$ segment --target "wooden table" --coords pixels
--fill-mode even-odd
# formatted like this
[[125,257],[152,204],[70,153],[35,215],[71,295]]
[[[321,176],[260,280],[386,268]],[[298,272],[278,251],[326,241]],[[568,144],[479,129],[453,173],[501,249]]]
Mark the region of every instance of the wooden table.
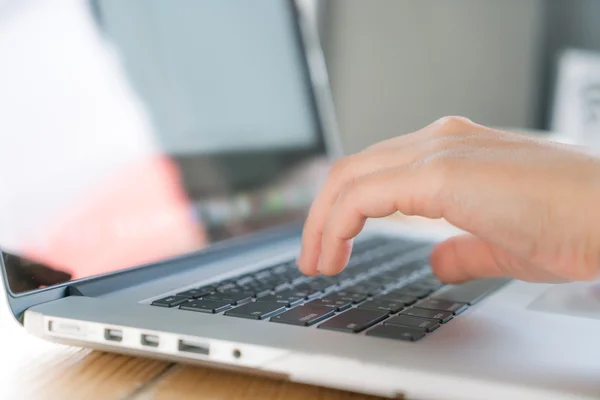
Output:
[[38,399],[60,400],[67,399],[139,400],[156,399],[209,399],[213,400],[248,399],[322,399],[376,399],[376,397],[362,395],[237,373],[135,357],[125,356],[54,344],[31,336],[4,315],[0,320],[0,399],[17,399],[21,400]]
[[[244,374],[176,364],[148,359],[125,356],[45,343],[20,331],[9,335],[3,331],[1,335],[2,371],[0,399],[102,399],[106,400],[145,399],[304,399],[376,399],[374,397],[251,376]],[[10,336],[10,346],[5,344]],[[7,352],[12,353],[6,358]]]

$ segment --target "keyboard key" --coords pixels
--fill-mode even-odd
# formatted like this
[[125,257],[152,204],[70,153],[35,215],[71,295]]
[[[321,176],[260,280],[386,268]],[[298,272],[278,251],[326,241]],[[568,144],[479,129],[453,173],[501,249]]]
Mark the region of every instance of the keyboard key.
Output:
[[390,313],[395,313],[399,311],[404,308],[404,304],[383,300],[372,300],[362,303],[358,308],[365,308],[379,310],[383,311],[387,311]]
[[210,290],[201,288],[196,288],[198,289],[191,289],[183,292],[177,293],[177,296],[181,296],[191,298],[199,298],[210,294],[214,291]]
[[387,282],[391,282],[399,280],[401,277],[400,272],[402,271],[398,270],[387,270],[378,275],[380,277],[386,280]]
[[428,296],[432,291],[433,290],[419,288],[415,287],[404,287],[402,288],[393,290],[392,293],[397,295],[404,296],[419,298],[423,298]]
[[426,291],[430,293],[434,290],[434,286],[425,282],[421,281],[417,281],[410,284],[408,287],[413,290],[419,290]]
[[360,293],[356,293],[350,292],[343,290],[345,291],[336,292],[328,295],[323,298],[342,300],[350,301],[353,303],[359,303],[365,300],[368,296],[364,294]]
[[443,284],[436,276],[431,273],[430,273],[426,275],[425,275],[420,278],[421,281],[426,281],[432,283]]
[[318,326],[318,328],[352,333],[357,333],[387,318],[389,312],[376,310],[360,308],[354,308],[340,314]]
[[234,282],[227,282],[229,283],[224,283],[216,288],[216,291],[219,292],[223,292],[231,290],[236,289],[236,286]]
[[383,285],[376,284],[370,283],[362,283],[355,285],[351,286],[344,289],[345,291],[368,296],[372,296],[377,294],[381,292],[383,288]]
[[283,274],[292,269],[292,266],[291,266],[287,264],[285,264],[277,266],[270,271],[274,274]]
[[425,285],[435,290],[439,289],[441,287],[445,285],[436,277],[432,275],[429,275],[422,278],[417,281],[420,285]]
[[331,309],[335,311],[342,311],[347,309],[351,307],[352,303],[351,301],[336,299],[332,299],[325,298],[321,299],[317,299],[310,302],[306,304],[307,306],[318,307],[322,307]]
[[485,297],[503,286],[510,281],[510,279],[502,278],[492,278],[488,279],[476,280],[459,285],[453,286],[448,286],[447,289],[440,293],[437,293],[433,296],[437,299],[441,299],[449,301],[465,303],[471,305],[475,304]]
[[256,291],[257,290],[253,291],[255,299],[256,298],[261,298],[268,295],[272,293],[272,291],[270,290],[264,290]]
[[272,277],[272,273],[268,270],[263,270],[259,272],[255,274],[254,273],[254,278],[258,280],[264,279]]
[[416,308],[410,308],[405,310],[400,313],[402,315],[407,315],[422,318],[434,319],[442,323],[445,323],[452,319],[452,313],[444,311],[431,310]]
[[427,332],[432,332],[440,326],[439,322],[431,319],[427,319],[419,318],[403,315],[399,315],[389,319],[384,322],[385,325],[397,325],[402,326],[409,327],[413,329],[420,330]]
[[227,302],[230,304],[235,305],[243,303],[251,300],[253,293],[249,293],[238,290],[234,290],[226,292],[217,292],[203,298],[209,300]]
[[412,282],[405,286],[404,288],[408,290],[421,291],[427,291],[425,292],[430,293],[434,290],[434,286],[430,284],[425,281],[418,280],[413,282]]
[[331,278],[335,279],[336,284],[344,283],[348,282],[353,279],[354,275],[350,271],[346,269],[339,274]]
[[401,326],[387,325],[378,326],[370,330],[365,334],[368,336],[372,336],[382,338],[406,341],[415,341],[420,339],[424,337],[425,333],[423,331]]
[[423,259],[417,258],[406,259],[405,254],[400,254],[397,256],[393,256],[388,259],[385,263],[388,269],[395,271],[402,274],[403,276],[407,276],[418,270],[422,269],[426,265],[428,264],[428,261]]
[[370,248],[374,248],[380,246],[386,242],[387,238],[377,237],[373,237],[369,238],[359,240],[353,244],[352,256],[355,256],[360,253],[369,250]]
[[256,281],[254,279],[251,275],[247,275],[242,277],[236,281],[236,284],[238,287],[247,285]]
[[280,285],[285,284],[288,282],[286,280],[276,276],[271,276],[271,277],[263,279],[256,279],[257,282],[269,287],[273,288]]
[[432,299],[426,299],[417,303],[412,307],[427,309],[443,311],[447,311],[457,315],[461,313],[467,309],[467,305],[463,303],[454,302],[438,299]]
[[287,290],[292,288],[290,283],[286,282],[282,282],[284,283],[280,283],[274,287],[272,291],[278,292],[280,291]]
[[254,283],[249,283],[243,286],[239,286],[240,290],[245,292],[252,293],[257,297],[264,293],[268,293],[271,292],[272,288],[270,285],[266,285],[259,282],[252,282]]
[[198,288],[198,290],[203,291],[210,293],[211,293],[215,292],[217,287],[218,287],[218,284],[211,284],[209,285],[208,285]]
[[302,275],[289,279],[289,284],[291,285],[295,285],[303,282],[306,281],[307,277],[303,275]]
[[336,284],[337,283],[329,279],[327,279],[323,277],[317,277],[319,278],[314,278],[307,281],[306,284],[309,287],[316,290],[321,291],[326,289]]
[[331,316],[334,315],[334,311],[325,308],[305,306],[299,306],[274,317],[269,320],[275,322],[303,326],[310,326]]
[[385,237],[371,237],[369,238],[361,239],[353,244],[353,248],[352,255],[358,255],[365,252],[381,247],[389,243],[392,239]]
[[279,293],[288,293],[291,295],[299,297],[308,298],[307,291],[306,292],[305,288],[300,290],[296,289],[296,287],[291,287],[291,288],[278,292]]
[[312,297],[319,294],[323,292],[323,290],[318,288],[311,287],[308,283],[301,283],[291,288],[291,290],[296,291],[298,295],[303,295],[303,297],[307,298]]
[[368,286],[383,286],[390,282],[389,281],[387,277],[377,274],[378,275],[373,275],[369,277],[364,281],[359,284],[365,284]]
[[252,302],[228,311],[223,315],[245,318],[254,319],[259,320],[268,318],[276,314],[285,310],[285,306],[278,304],[274,303]]
[[189,297],[183,296],[169,296],[162,299],[156,300],[152,302],[153,307],[154,306],[167,307],[174,307],[179,305],[189,300]]
[[384,294],[374,297],[374,300],[381,300],[388,301],[401,304],[405,306],[409,306],[417,301],[417,298],[413,296],[404,296],[391,293],[387,293],[389,294]]
[[299,279],[301,280],[305,280],[306,278],[299,270],[298,268],[292,268],[294,269],[290,269],[283,274],[283,275],[287,280],[292,281]]
[[298,295],[295,291],[289,290],[265,296],[257,299],[258,302],[266,302],[279,304],[290,307],[301,303],[305,298],[302,294]]
[[231,307],[229,302],[219,301],[215,301],[207,300],[201,299],[203,300],[197,300],[181,305],[180,309],[184,310],[201,312],[208,313],[218,313],[227,310]]

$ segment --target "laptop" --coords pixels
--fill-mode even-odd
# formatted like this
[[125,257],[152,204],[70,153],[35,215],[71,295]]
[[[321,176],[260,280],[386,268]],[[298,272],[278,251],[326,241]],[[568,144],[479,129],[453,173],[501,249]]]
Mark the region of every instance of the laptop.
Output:
[[[0,65],[0,81],[6,89],[0,98],[16,136],[7,145],[29,137],[41,126],[53,132],[43,151],[30,148],[40,160],[58,154],[40,170],[26,176],[18,167],[9,173],[44,191],[44,208],[30,195],[7,194],[16,216],[5,220],[1,271],[11,313],[28,333],[55,342],[113,352],[202,365],[393,398],[486,398],[567,399],[600,397],[600,364],[596,355],[600,334],[599,287],[594,284],[546,285],[499,279],[478,280],[458,285],[445,285],[432,274],[427,260],[433,244],[456,232],[434,224],[423,227],[384,220],[370,221],[356,241],[348,267],[336,277],[304,277],[294,263],[300,247],[302,221],[313,196],[340,150],[324,62],[304,4],[281,0],[245,1],[150,1],[73,0],[61,2],[27,1],[0,10],[0,48],[9,54]],[[86,134],[94,139],[92,148],[76,137]],[[52,180],[55,191],[43,186],[55,174],[63,178]],[[33,240],[26,235],[36,226]]]

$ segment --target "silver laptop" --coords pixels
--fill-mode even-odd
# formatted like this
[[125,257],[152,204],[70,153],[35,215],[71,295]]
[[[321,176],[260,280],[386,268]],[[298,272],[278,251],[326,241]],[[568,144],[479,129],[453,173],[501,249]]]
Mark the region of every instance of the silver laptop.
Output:
[[[31,81],[30,91],[3,92],[13,99],[10,116],[28,112],[21,107],[50,106],[44,88],[61,87],[51,103],[73,111],[72,118],[90,115],[95,127],[107,123],[151,127],[153,145],[162,150],[177,178],[166,185],[114,183],[107,199],[134,199],[139,208],[156,206],[149,198],[163,198],[155,189],[172,190],[175,181],[177,205],[187,210],[175,225],[158,225],[158,237],[151,231],[142,255],[126,251],[140,248],[140,233],[98,243],[82,246],[83,234],[41,249],[34,246],[19,254],[9,248],[2,256],[2,275],[12,313],[29,333],[52,341],[102,350],[263,374],[281,379],[397,398],[513,399],[600,398],[600,364],[598,360],[600,329],[599,288],[593,284],[545,285],[498,279],[481,280],[453,286],[445,285],[432,275],[427,262],[432,244],[454,232],[438,228],[424,228],[387,221],[370,222],[356,242],[348,267],[337,277],[304,277],[294,263],[299,250],[302,219],[331,159],[339,153],[324,64],[311,24],[304,19],[304,8],[290,1],[147,1],[70,1],[59,2],[28,1],[0,11],[0,45],[25,57],[48,57],[42,64],[50,73],[24,77],[17,73],[1,82]],[[94,144],[100,154],[107,136],[113,153],[126,154],[129,146],[141,151],[144,134],[131,143],[129,130],[105,129]],[[94,47],[110,48],[108,60],[118,60],[121,76],[110,81],[95,58]],[[86,100],[72,102],[75,93],[105,93],[106,99],[94,94],[94,112],[85,114]],[[90,211],[81,223],[92,230],[106,221]],[[5,57],[0,71],[20,71],[14,57]],[[14,135],[27,135],[35,126],[23,118]],[[75,54],[74,61],[87,68],[71,68],[73,63],[50,63]],[[45,50],[54,43],[56,51],[22,51],[37,43]],[[42,22],[63,32],[57,36],[52,28],[35,35]],[[141,109],[149,124],[128,124],[138,119]],[[67,138],[66,129],[53,131],[58,139]],[[58,111],[48,123],[63,122]],[[138,188],[150,191],[136,198]],[[129,111],[110,118],[114,110]],[[139,101],[120,105],[128,97]],[[101,201],[89,207],[103,210]],[[18,34],[2,35],[13,27]],[[48,117],[40,111],[33,120]],[[121,234],[132,232],[119,224]]]

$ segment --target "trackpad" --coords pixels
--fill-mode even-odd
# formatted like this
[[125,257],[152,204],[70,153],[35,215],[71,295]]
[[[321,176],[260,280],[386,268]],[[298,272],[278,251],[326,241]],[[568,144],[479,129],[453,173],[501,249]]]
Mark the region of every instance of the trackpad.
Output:
[[600,320],[600,282],[595,282],[591,283],[574,283],[557,285],[548,290],[530,304],[527,308],[531,310],[541,311],[565,315],[591,318]]

